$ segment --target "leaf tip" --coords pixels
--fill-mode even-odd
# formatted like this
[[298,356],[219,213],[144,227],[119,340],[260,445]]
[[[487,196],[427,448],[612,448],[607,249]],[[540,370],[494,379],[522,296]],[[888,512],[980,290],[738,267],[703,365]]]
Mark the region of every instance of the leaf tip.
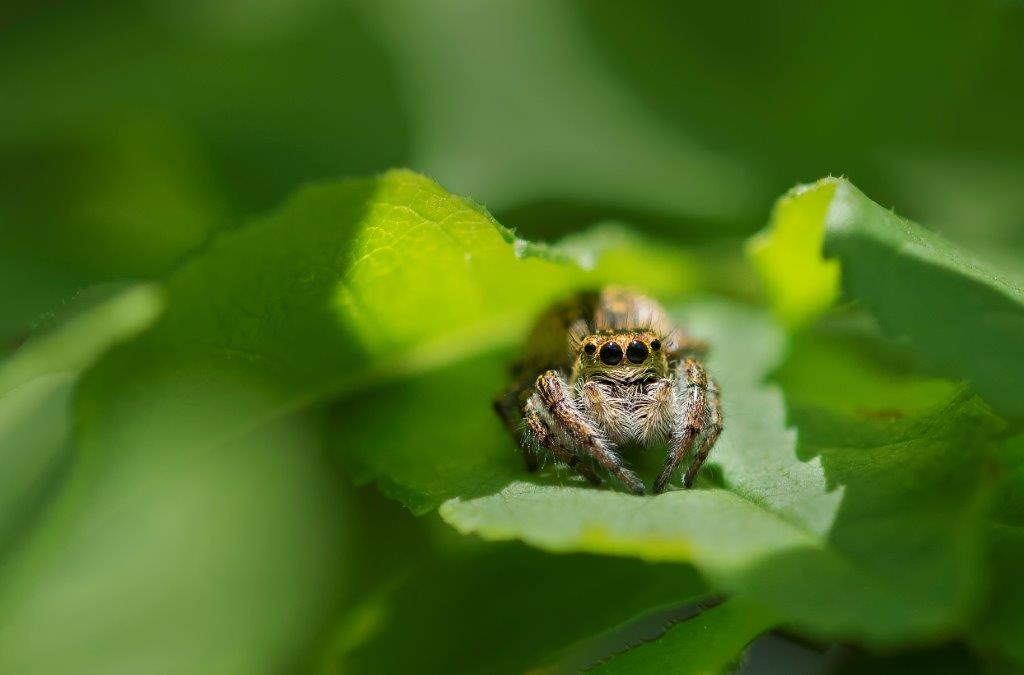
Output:
[[749,239],[745,251],[761,277],[769,300],[781,322],[791,329],[799,329],[809,324],[835,303],[839,295],[840,270],[838,262],[824,258],[823,246],[827,219],[837,191],[847,184],[846,179],[828,176],[813,183],[796,185],[777,201],[766,228]]

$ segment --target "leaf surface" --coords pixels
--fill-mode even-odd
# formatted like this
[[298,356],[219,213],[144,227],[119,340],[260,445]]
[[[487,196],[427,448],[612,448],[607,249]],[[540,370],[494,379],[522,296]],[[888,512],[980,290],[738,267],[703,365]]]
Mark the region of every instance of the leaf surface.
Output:
[[72,458],[71,400],[74,388],[84,370],[99,358],[112,345],[135,336],[155,320],[163,306],[159,290],[152,286],[138,286],[106,299],[70,318],[62,324],[31,339],[0,365],[0,464],[5,468],[0,473],[0,551],[7,547],[18,528],[47,501],[47,497]]
[[[585,555],[552,556],[516,545],[492,545],[483,550],[429,557],[417,569],[383,595],[375,597],[352,615],[360,622],[368,615],[381,617],[370,638],[331,660],[335,670],[347,672],[492,673],[519,673],[549,665],[574,644],[623,623],[652,608],[701,596],[706,589],[691,567]],[[424,622],[424,607],[429,607],[431,621]],[[344,633],[354,633],[350,625]]]
[[[320,416],[307,408],[335,394],[457,362],[515,340],[530,316],[553,297],[614,277],[648,256],[609,230],[576,247],[575,257],[517,239],[479,207],[410,172],[395,171],[374,179],[346,181],[309,188],[268,218],[222,236],[165,282],[166,311],[141,336],[110,351],[84,375],[74,392],[72,466],[62,489],[0,573],[0,671],[23,672],[31,666],[50,672],[136,670],[151,672],[278,672],[296,667],[294,660],[325,627],[343,589],[347,514],[343,508],[344,487],[322,454]],[[12,387],[55,369],[87,365],[105,344],[90,332],[71,332],[26,350],[39,358],[13,360],[3,375]],[[645,280],[671,294],[687,289],[686,257],[652,254]],[[601,255],[601,240],[615,242],[613,255]]]
[[[150,332],[106,361],[88,381],[80,411],[87,425],[94,412],[128,391],[141,392],[152,380],[188,382],[194,377],[246,380],[252,387],[271,392],[264,417],[282,414],[343,390],[387,376],[397,376],[455,361],[516,341],[531,317],[549,302],[579,288],[621,278],[647,256],[644,246],[626,246],[618,235],[617,256],[600,256],[601,241],[613,233],[597,233],[589,247],[574,258],[544,246],[518,240],[478,205],[448,193],[428,179],[407,171],[393,171],[375,179],[341,181],[305,189],[271,217],[221,237],[167,281],[168,311]],[[655,257],[634,282],[675,295],[692,287],[693,271],[686,256]]]
[[755,638],[774,624],[771,616],[762,609],[733,601],[726,601],[672,626],[661,637],[614,656],[590,671],[598,675],[664,673],[707,674],[728,672],[729,667],[737,662],[746,646]]
[[803,325],[823,314],[837,297],[830,270],[838,263],[842,293],[869,308],[890,335],[908,337],[932,366],[954,378],[966,378],[1000,413],[1017,418],[1024,418],[1024,394],[1017,383],[1024,379],[1024,290],[1019,282],[993,265],[960,249],[940,236],[877,205],[846,180],[829,178],[794,190],[779,201],[769,227],[751,242],[750,252],[760,270],[777,311],[792,325]]
[[990,545],[988,563],[990,567],[991,580],[987,596],[988,610],[984,619],[975,626],[973,642],[986,652],[1006,662],[1008,672],[1012,672],[1011,663],[1018,669],[1024,666],[1024,644],[1021,639],[1024,634],[1024,590],[1018,582],[1021,562],[1024,558],[1024,435],[1019,434],[1008,439],[997,452],[999,482],[994,516],[989,526]]

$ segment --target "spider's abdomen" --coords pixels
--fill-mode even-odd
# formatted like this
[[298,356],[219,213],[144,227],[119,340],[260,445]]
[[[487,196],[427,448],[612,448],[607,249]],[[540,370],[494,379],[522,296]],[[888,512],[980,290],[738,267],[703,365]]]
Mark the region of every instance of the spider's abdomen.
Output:
[[[592,334],[625,334],[644,331],[671,338],[675,333],[665,310],[655,301],[647,297],[617,288],[611,287],[596,291],[582,292],[549,307],[537,320],[527,340],[520,363],[527,369],[535,369],[540,366],[561,368],[567,373],[571,372],[583,346],[582,337]],[[622,358],[628,358],[629,346],[627,342],[621,346]]]

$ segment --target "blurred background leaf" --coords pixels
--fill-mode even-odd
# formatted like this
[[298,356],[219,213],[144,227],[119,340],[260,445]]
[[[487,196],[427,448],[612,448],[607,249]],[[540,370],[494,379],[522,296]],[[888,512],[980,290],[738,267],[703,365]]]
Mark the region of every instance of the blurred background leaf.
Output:
[[65,308],[60,320],[54,319],[50,329],[27,343],[13,356],[0,364],[0,462],[5,467],[0,476],[0,558],[12,545],[17,534],[24,531],[52,494],[72,461],[73,451],[71,401],[75,386],[84,370],[100,358],[112,345],[131,338],[149,326],[162,310],[162,298],[158,289],[149,285],[124,290],[107,289],[112,293],[83,294]]
[[[549,222],[540,225],[526,218],[530,231],[559,232],[556,228],[582,224],[596,212],[603,216],[645,213],[679,223],[755,218],[757,178],[683,129],[657,118],[603,67],[572,3],[503,0],[482,5],[470,0],[446,0],[431,4],[399,0],[365,4],[398,60],[400,80],[413,130],[412,166],[430,174],[457,192],[475,195],[512,226],[521,220],[506,211],[535,212]],[[551,202],[563,211],[579,211],[576,217],[550,222]]]
[[689,567],[583,555],[552,556],[511,543],[424,559],[416,571],[389,590],[394,602],[378,601],[378,611],[383,614],[381,629],[368,641],[335,658],[329,672],[514,673],[549,666],[576,643],[625,622],[650,609],[698,598],[707,591],[696,573]]
[[[212,446],[199,443],[203,424],[168,391],[155,388],[143,403],[161,419],[141,419],[149,441],[112,445],[77,457],[65,486],[24,543],[5,560],[0,586],[0,670],[7,672],[71,672],[226,673],[278,672],[300,666],[336,608],[343,590],[345,517],[342,486],[317,448],[316,436],[301,419],[278,422]],[[221,397],[231,397],[237,407],[247,397],[244,389],[193,388],[190,403],[202,404],[216,416],[225,415]],[[124,435],[140,437],[139,429],[126,424]]]
[[998,497],[989,533],[991,543],[989,563],[993,572],[988,601],[994,610],[976,627],[974,640],[985,652],[996,657],[1007,672],[1024,667],[1024,646],[1020,639],[1024,632],[1024,593],[1015,578],[1024,554],[1024,435],[1019,434],[1009,439],[998,451],[999,467]]
[[610,0],[577,4],[604,64],[651,109],[676,127],[688,129],[709,146],[741,161],[748,173],[765,177],[757,218],[763,218],[770,200],[794,184],[827,175],[845,175],[885,206],[896,204],[908,217],[951,232],[963,241],[1023,243],[1021,203],[1005,187],[1024,167],[1024,138],[1014,129],[1024,112],[1024,92],[1017,86],[1024,50],[1016,36],[1024,19],[1024,9],[1016,2],[907,2],[896,4],[872,0],[855,8],[830,3],[796,2],[742,8],[719,4],[654,1],[625,6]]

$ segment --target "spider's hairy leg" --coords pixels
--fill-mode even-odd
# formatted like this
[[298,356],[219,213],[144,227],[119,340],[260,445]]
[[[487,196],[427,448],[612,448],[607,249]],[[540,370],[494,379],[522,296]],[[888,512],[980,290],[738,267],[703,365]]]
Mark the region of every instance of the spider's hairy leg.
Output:
[[496,399],[492,405],[506,427],[521,449],[526,467],[529,472],[535,472],[539,466],[539,458],[535,449],[530,443],[526,442],[519,427],[517,418],[522,414],[519,400],[523,393],[529,385],[516,384]]
[[655,482],[653,487],[655,494],[663,491],[676,468],[689,451],[700,433],[705,410],[707,383],[707,376],[701,363],[695,359],[687,359],[680,364],[677,371],[676,395],[679,401],[677,415],[665,466]]
[[722,416],[720,408],[720,392],[717,384],[712,378],[706,392],[706,418],[703,425],[705,437],[690,466],[683,477],[683,483],[686,488],[691,487],[694,479],[722,431]]
[[594,485],[600,485],[602,480],[589,465],[582,461],[578,455],[563,445],[544,418],[543,405],[538,394],[534,393],[523,406],[523,417],[525,428],[523,443],[524,448],[535,444],[551,453],[555,458],[565,464]]
[[634,473],[624,466],[611,444],[594,424],[583,415],[572,398],[570,388],[563,378],[554,370],[549,370],[537,378],[536,388],[542,402],[555,423],[572,441],[576,445],[616,478],[634,494],[644,494],[645,488],[643,483]]

